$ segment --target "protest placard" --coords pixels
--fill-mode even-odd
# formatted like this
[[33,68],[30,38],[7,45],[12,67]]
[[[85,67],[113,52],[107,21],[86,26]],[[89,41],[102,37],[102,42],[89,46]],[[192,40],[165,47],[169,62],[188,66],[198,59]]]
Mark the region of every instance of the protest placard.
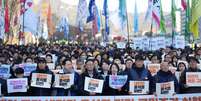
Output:
[[127,80],[128,76],[126,75],[109,75],[109,86],[114,89],[118,89],[123,87],[125,84]]
[[84,90],[90,92],[98,93],[102,93],[103,85],[104,81],[103,80],[95,79],[87,77],[85,77],[85,79]]
[[174,94],[175,93],[174,82],[175,81],[170,81],[172,82],[157,83],[156,84],[156,94],[159,95],[170,95],[170,96]]
[[58,88],[62,88],[67,89],[71,87],[74,83],[74,74],[55,74],[55,86],[54,87]]
[[29,76],[32,71],[36,70],[37,66],[37,64],[33,63],[35,64],[24,64],[24,68],[23,66],[24,70],[24,76]]
[[156,75],[157,73],[160,69],[160,64],[148,64],[148,69],[151,73],[152,76]]
[[50,88],[51,86],[52,75],[48,74],[37,73],[33,73],[31,79],[31,86],[35,87],[44,88]]
[[186,84],[190,87],[201,87],[201,73],[199,72],[187,72],[186,75]]
[[14,79],[8,79],[7,82],[7,89],[8,93],[24,92],[27,92],[28,83],[28,79],[26,78],[18,78]]
[[10,77],[10,65],[7,65],[3,64],[1,65],[0,66],[0,76],[1,78],[5,78],[6,79]]
[[175,38],[174,43],[175,41],[174,45],[175,43],[175,48],[179,48],[184,49],[185,45],[185,37],[180,35],[179,35],[175,36]]
[[55,68],[55,64],[53,63],[47,63],[47,65],[50,70],[54,70]]
[[130,81],[129,84],[129,92],[132,92],[132,94],[148,94],[149,92],[149,81]]
[[124,49],[126,47],[126,43],[124,42],[117,42],[116,45],[117,43],[117,48]]

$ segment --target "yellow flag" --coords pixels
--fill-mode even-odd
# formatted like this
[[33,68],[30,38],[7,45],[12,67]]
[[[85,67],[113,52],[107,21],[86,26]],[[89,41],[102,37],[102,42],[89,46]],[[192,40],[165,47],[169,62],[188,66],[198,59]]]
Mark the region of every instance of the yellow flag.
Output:
[[199,19],[201,16],[201,10],[200,12],[201,8],[201,0],[192,0],[192,11],[191,9],[192,13],[192,18],[190,19],[192,19],[190,28],[192,33],[194,34],[194,38],[197,39],[199,38]]

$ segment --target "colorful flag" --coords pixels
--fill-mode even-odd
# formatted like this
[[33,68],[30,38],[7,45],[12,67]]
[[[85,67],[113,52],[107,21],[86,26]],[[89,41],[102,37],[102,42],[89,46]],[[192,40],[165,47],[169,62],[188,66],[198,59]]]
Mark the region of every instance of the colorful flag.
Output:
[[160,11],[160,20],[161,18],[160,23],[160,28],[161,32],[166,33],[165,22],[165,20],[163,15],[162,4],[160,0],[160,8],[161,6]]
[[101,29],[101,18],[97,7],[96,10],[97,10],[96,13],[97,17],[96,15],[97,19],[97,23],[98,31],[99,33]]
[[161,9],[160,11],[161,7],[161,3],[160,5],[161,0],[153,0],[152,14],[152,19],[155,20],[155,21],[159,29],[160,27],[160,19],[161,13],[160,15]]
[[195,39],[198,39],[199,37],[199,19],[201,16],[201,11],[200,13],[201,7],[201,0],[192,0],[192,8],[191,12],[192,10],[191,24],[191,30],[193,33]]
[[10,25],[9,12],[8,1],[6,0],[5,11],[5,24],[4,29],[5,27],[5,33],[9,33],[10,29],[9,30]]
[[79,26],[79,28],[81,32],[84,31],[84,27],[83,29],[84,25],[84,22],[86,22],[86,20],[88,12],[87,8],[87,4],[86,0],[79,0],[78,8],[77,15],[77,21],[76,19],[77,23],[76,21],[78,28]]
[[148,18],[151,17],[152,8],[153,4],[153,0],[148,0],[148,6],[147,11],[145,17],[145,22],[147,22]]
[[48,32],[48,36],[51,37],[53,35],[54,31],[54,26],[52,21],[52,17],[51,6],[49,2],[48,12],[47,16],[47,20]]
[[63,30],[64,34],[64,38],[67,39],[68,39],[69,29],[68,18],[66,17],[62,17],[59,24],[59,31],[62,32]]
[[181,0],[181,3],[183,10],[186,10],[187,6],[186,0]]
[[105,31],[103,37],[103,39],[106,43],[108,41],[109,31],[110,31],[109,26],[109,18],[108,9],[108,5],[107,0],[104,0],[103,10],[103,14],[105,17]]
[[190,3],[189,0],[187,0],[186,14],[186,17],[185,21],[186,19],[185,24],[185,38],[186,40],[190,40],[190,35],[189,30],[190,32],[190,26],[189,28],[190,24],[190,19],[191,15],[189,14],[191,14],[190,9],[191,11],[190,7]]
[[172,0],[171,9],[172,25],[174,25],[171,27],[176,28],[176,9],[175,0]]
[[127,14],[125,13],[127,13],[126,10],[127,12],[126,7],[126,0],[119,0],[119,14],[121,25],[121,30],[123,31],[126,25]]
[[95,5],[95,0],[90,0],[89,6],[88,10],[89,8],[89,14],[90,14],[87,19],[87,23],[93,21],[92,24],[92,33],[94,37],[98,32],[98,17],[97,13],[98,15],[98,10],[96,4]]
[[135,0],[135,4],[134,15],[134,31],[135,33],[139,31],[139,27],[138,18],[138,12],[137,7],[136,0]]

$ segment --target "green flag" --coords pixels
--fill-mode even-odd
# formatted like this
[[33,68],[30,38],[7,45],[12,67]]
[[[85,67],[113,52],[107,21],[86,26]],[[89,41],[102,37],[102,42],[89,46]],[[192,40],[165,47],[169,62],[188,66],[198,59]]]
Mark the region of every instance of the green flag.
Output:
[[161,4],[160,8],[161,6],[160,13],[160,18],[161,16],[160,24],[160,28],[161,32],[166,33],[165,22],[165,20],[163,15],[162,4],[160,0],[160,6]]
[[172,0],[171,11],[172,23],[172,27],[175,28],[176,26],[176,12],[175,14],[176,10],[175,0]]
[[185,39],[189,41],[190,41],[190,33],[189,35],[190,29],[189,30],[190,27],[190,20],[191,14],[190,16],[191,11],[190,13],[191,8],[190,10],[190,4],[189,0],[187,0],[187,4],[186,13],[185,26]]

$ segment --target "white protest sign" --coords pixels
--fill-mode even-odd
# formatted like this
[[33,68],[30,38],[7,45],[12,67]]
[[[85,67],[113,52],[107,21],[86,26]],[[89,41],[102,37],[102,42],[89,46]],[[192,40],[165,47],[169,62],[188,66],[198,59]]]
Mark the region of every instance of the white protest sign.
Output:
[[201,87],[201,72],[186,72],[186,84],[190,87]]
[[109,75],[109,86],[114,89],[118,89],[123,87],[125,84],[127,80],[128,76],[126,75]]
[[151,72],[152,76],[156,75],[157,73],[160,69],[160,64],[148,64],[148,70]]
[[24,70],[24,76],[29,76],[32,71],[36,70],[37,66],[37,64],[24,64],[24,68],[23,66]]
[[165,42],[166,46],[171,46],[172,42],[172,38],[166,38]]
[[151,38],[150,41],[150,50],[157,50],[158,48],[158,43],[156,39],[155,38]]
[[102,93],[103,85],[104,81],[103,80],[95,79],[87,77],[85,77],[85,79],[84,90],[90,92],[98,93]]
[[117,48],[123,49],[126,48],[126,43],[124,42],[117,42],[116,45],[117,43]]
[[54,87],[58,88],[62,88],[67,89],[71,87],[74,83],[74,74],[55,74],[55,86]]
[[166,47],[165,38],[166,37],[157,37],[157,44],[158,48],[156,49],[165,48]]
[[135,49],[138,47],[140,49],[142,49],[142,38],[140,37],[134,37],[133,40],[133,44],[134,44],[132,48]]
[[147,51],[145,50],[149,50],[150,39],[147,37],[143,37],[142,41],[143,49],[143,50]]
[[27,92],[28,80],[27,78],[19,78],[17,79],[8,79],[7,82],[7,89],[8,93],[24,92]]
[[175,93],[174,82],[175,81],[170,81],[172,82],[157,83],[156,84],[156,94],[159,95],[170,95],[170,96],[174,94]]
[[54,70],[55,68],[55,64],[53,63],[47,63],[47,65],[50,70]]
[[175,36],[175,38],[174,43],[175,41],[174,45],[175,43],[175,48],[179,48],[184,49],[185,47],[185,37],[180,35],[179,35]]
[[53,83],[51,83],[52,77],[52,75],[48,74],[37,73],[33,73],[31,79],[31,86],[35,87],[44,88],[51,88],[51,84]]
[[129,84],[129,92],[132,92],[132,94],[148,94],[149,92],[149,81],[130,81]]
[[6,79],[9,78],[10,74],[10,65],[6,65],[2,64],[1,66],[0,64],[0,79],[1,77]]

